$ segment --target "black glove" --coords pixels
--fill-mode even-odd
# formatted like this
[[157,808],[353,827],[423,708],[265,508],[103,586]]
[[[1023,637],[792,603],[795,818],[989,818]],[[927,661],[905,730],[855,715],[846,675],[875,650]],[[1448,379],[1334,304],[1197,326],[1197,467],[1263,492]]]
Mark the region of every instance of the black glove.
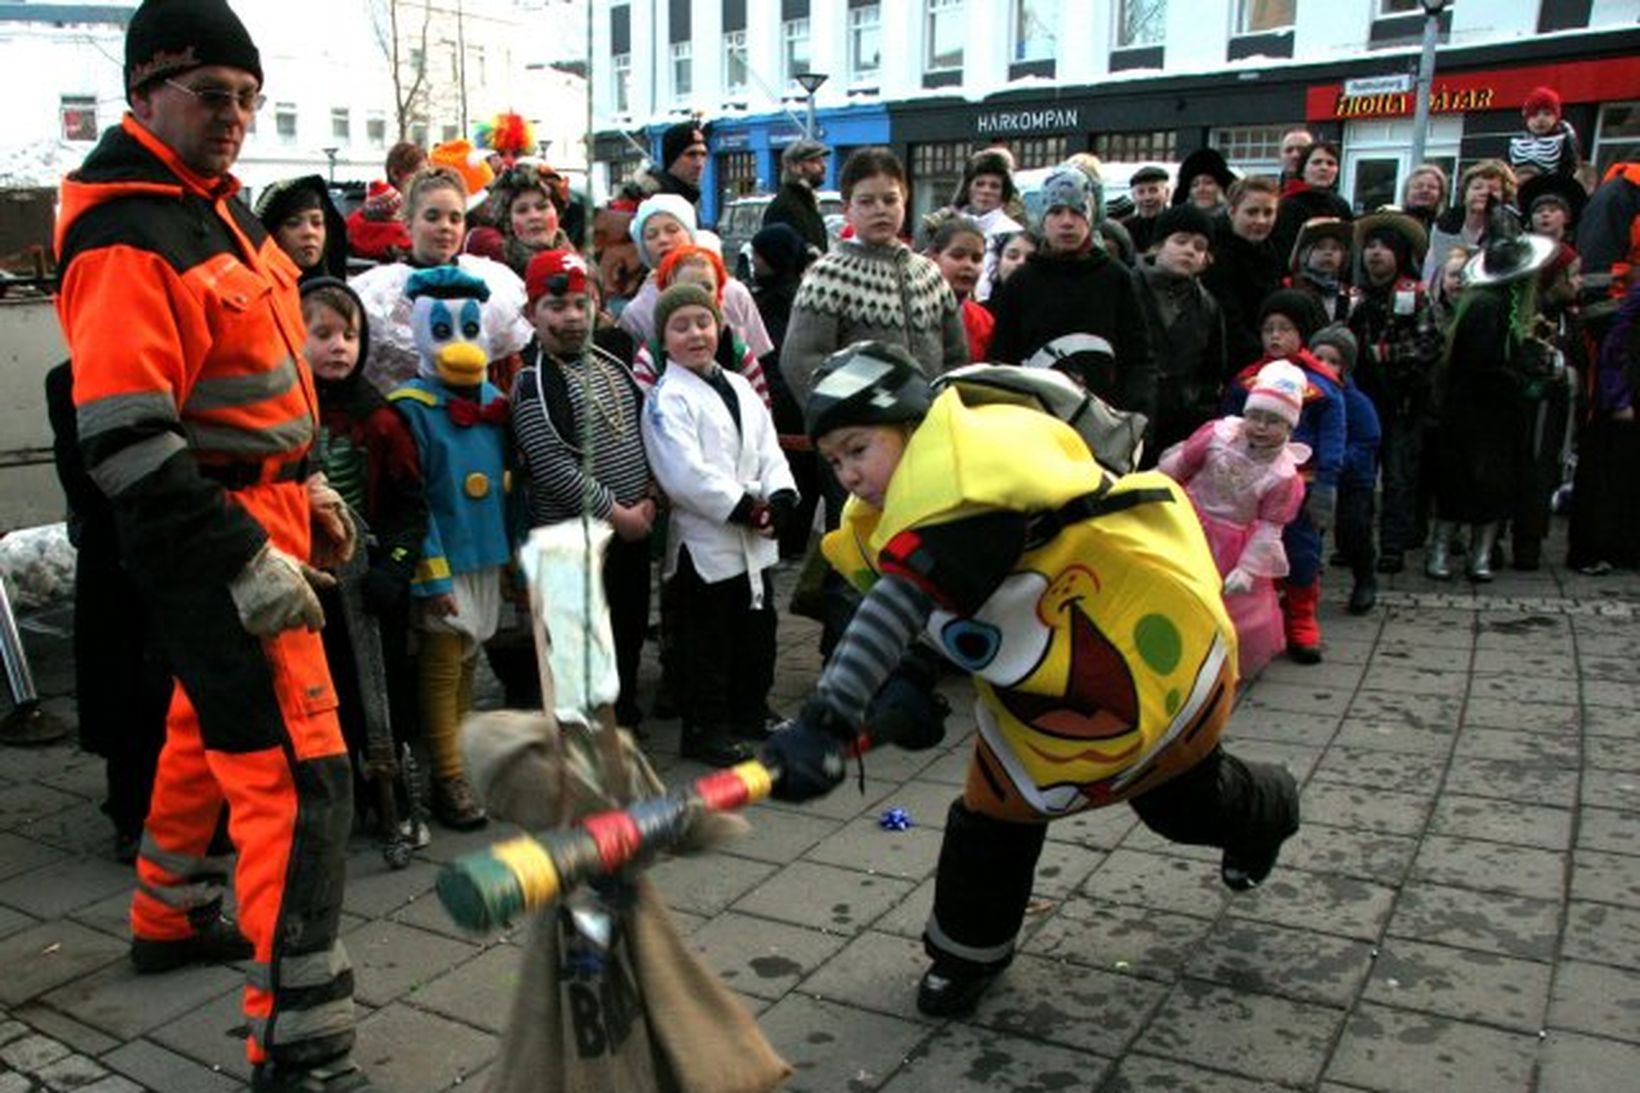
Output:
[[1337,487],[1316,485],[1311,483],[1304,504],[1304,510],[1317,531],[1324,534],[1333,526],[1337,499]]
[[759,526],[758,521],[761,517],[760,512],[762,506],[751,494],[743,494],[741,499],[731,511],[727,518],[728,522],[754,528]]
[[892,743],[906,750],[922,750],[936,746],[944,740],[945,722],[951,708],[944,697],[931,689],[932,681],[921,678],[920,674],[901,668],[888,678],[867,708],[866,725],[875,744]]
[[774,493],[767,501],[773,528],[777,537],[785,534],[792,519],[797,505],[797,494],[791,490],[781,490]]
[[363,605],[368,612],[375,615],[389,614],[399,609],[405,603],[409,589],[408,576],[397,567],[389,565],[371,566],[360,579],[360,594]]
[[772,787],[772,796],[778,800],[798,803],[826,794],[845,778],[847,767],[843,745],[837,738],[798,719],[774,731],[764,746],[762,756],[764,762],[778,769],[779,777]]

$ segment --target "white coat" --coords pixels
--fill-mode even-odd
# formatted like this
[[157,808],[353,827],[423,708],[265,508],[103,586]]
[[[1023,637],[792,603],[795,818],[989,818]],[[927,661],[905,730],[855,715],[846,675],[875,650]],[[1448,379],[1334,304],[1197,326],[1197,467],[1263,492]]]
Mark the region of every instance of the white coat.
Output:
[[669,578],[676,572],[680,547],[687,545],[696,571],[709,584],[749,573],[753,608],[763,608],[761,573],[778,562],[778,543],[727,519],[746,493],[764,501],[780,490],[797,491],[769,412],[742,375],[724,372],[738,400],[741,426],[738,430],[721,396],[704,378],[671,360],[645,402],[641,430],[651,468],[672,504],[663,573]]

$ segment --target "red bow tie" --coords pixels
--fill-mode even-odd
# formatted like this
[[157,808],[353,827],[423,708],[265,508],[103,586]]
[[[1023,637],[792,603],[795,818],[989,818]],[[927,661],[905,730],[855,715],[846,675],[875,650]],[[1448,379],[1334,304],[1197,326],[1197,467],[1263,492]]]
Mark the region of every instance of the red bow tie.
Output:
[[505,398],[498,397],[482,407],[474,400],[462,398],[450,398],[447,404],[450,418],[455,425],[462,427],[468,427],[479,422],[497,425],[505,425],[508,420],[508,404]]

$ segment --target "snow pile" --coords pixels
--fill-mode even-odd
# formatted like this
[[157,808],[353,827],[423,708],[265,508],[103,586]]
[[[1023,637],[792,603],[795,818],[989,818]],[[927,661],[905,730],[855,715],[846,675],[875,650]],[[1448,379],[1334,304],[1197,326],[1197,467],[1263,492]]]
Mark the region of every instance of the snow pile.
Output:
[[0,576],[14,611],[20,613],[70,599],[74,592],[76,550],[68,540],[66,523],[17,530],[0,537]]
[[24,143],[0,145],[0,188],[56,188],[65,174],[79,166],[92,146],[88,144],[79,144],[49,138],[32,140]]

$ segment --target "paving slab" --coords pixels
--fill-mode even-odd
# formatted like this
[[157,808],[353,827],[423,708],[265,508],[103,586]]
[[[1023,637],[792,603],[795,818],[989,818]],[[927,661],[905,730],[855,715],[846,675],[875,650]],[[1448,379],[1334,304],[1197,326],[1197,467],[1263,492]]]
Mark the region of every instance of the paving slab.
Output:
[[1387,1005],[1535,1033],[1543,1026],[1554,966],[1470,949],[1461,949],[1391,937],[1384,942],[1362,997]]
[[777,866],[763,862],[757,862],[723,853],[708,853],[662,860],[649,869],[649,876],[659,887],[669,906],[707,916],[718,914],[743,895],[777,872]]
[[[1430,763],[1425,756],[1358,747],[1335,743],[1327,749],[1313,774],[1313,780],[1331,781],[1371,788],[1381,788],[1409,794],[1433,794],[1436,789],[1430,776]],[[1432,731],[1416,726],[1410,726],[1415,731]]]
[[[750,829],[746,835],[722,847],[723,852],[736,856],[783,864],[796,858],[842,826],[840,821],[777,808],[758,806],[746,811],[745,815],[750,823]],[[950,787],[940,787],[941,791],[949,797]]]
[[0,878],[14,876],[66,857],[65,852],[57,848],[11,832],[0,832]]
[[773,875],[734,904],[737,911],[849,936],[866,928],[909,893],[915,885],[906,880],[882,875],[875,876],[814,862],[798,861],[776,872],[765,866]]
[[1586,806],[1619,810],[1640,811],[1640,772],[1625,770],[1607,770],[1591,769],[1584,771],[1578,794],[1579,801]]
[[851,939],[801,982],[799,993],[833,1001],[919,1023],[936,1024],[941,1022],[918,1013],[915,1004],[918,983],[929,965],[929,959],[920,940],[869,929]]
[[1402,793],[1381,789],[1376,790],[1350,784],[1317,779],[1304,786],[1301,797],[1303,821],[1396,835],[1413,836],[1422,832],[1429,819],[1431,800],[1427,795]]
[[1334,873],[1392,885],[1401,881],[1418,848],[1417,840],[1409,837],[1306,822],[1283,846],[1281,860],[1290,866],[1315,872]]
[[1551,1030],[1542,1050],[1538,1089],[1543,1093],[1606,1093],[1632,1086],[1640,1069],[1640,1046],[1561,1030]]
[[1572,876],[1571,895],[1574,900],[1588,900],[1619,904],[1625,906],[1640,906],[1640,862],[1633,856],[1578,848],[1572,852]]
[[1539,961],[1552,961],[1560,931],[1561,905],[1558,900],[1536,899],[1489,893],[1480,898],[1471,890],[1413,880],[1402,888],[1387,930],[1392,937],[1420,940]]
[[1577,771],[1498,759],[1454,758],[1448,768],[1442,796],[1488,797],[1567,809],[1577,800],[1579,780]]
[[1476,726],[1542,733],[1575,732],[1581,727],[1581,715],[1577,707],[1527,701],[1518,701],[1479,697],[1466,702],[1463,712],[1463,726],[1468,727]]
[[1410,724],[1405,720],[1381,720],[1351,717],[1346,719],[1332,742],[1353,749],[1405,753],[1420,757],[1419,762],[1439,767],[1456,744],[1456,733],[1452,727],[1444,726],[1434,727]]
[[1496,1093],[1530,1090],[1538,1036],[1505,1031],[1469,1022],[1366,1003],[1359,1006],[1347,1021],[1325,1076],[1362,1089],[1407,1093]]
[[1585,766],[1595,769],[1617,771],[1640,771],[1640,735],[1617,737],[1600,735],[1590,732],[1584,739],[1583,759]]
[[1267,1082],[1243,1077],[1172,1059],[1157,1058],[1131,1051],[1119,1061],[1113,1073],[1098,1089],[1100,1093],[1143,1093],[1155,1090],[1166,1090],[1172,1093],[1264,1093],[1271,1088]]
[[1197,945],[1184,970],[1188,976],[1246,992],[1276,995],[1344,1009],[1351,1004],[1373,965],[1374,947],[1366,941],[1350,940],[1308,930],[1243,919],[1220,919],[1210,934]]
[[1111,1061],[1098,1055],[957,1023],[941,1030],[916,1047],[883,1089],[884,1093],[995,1093],[998,1089],[1030,1093],[1093,1088],[1111,1068]]
[[13,1016],[35,1030],[63,1043],[79,1053],[92,1056],[100,1055],[117,1047],[121,1041],[40,1003],[29,1003],[12,1009]]
[[1567,959],[1556,967],[1548,1023],[1553,1027],[1640,1044],[1640,980],[1627,969]]
[[9,830],[31,825],[40,819],[85,802],[82,797],[56,789],[39,782],[26,782],[0,787],[0,829]]
[[372,921],[343,936],[342,941],[353,966],[356,999],[374,1007],[384,1006],[477,954],[478,946],[391,921]]
[[838,1093],[845,1090],[877,1090],[898,1070],[919,1044],[934,1034],[925,1024],[792,993],[760,1016],[759,1023],[775,1050],[793,1066],[794,1073],[783,1089],[798,1093]]
[[1378,642],[1371,655],[1371,663],[1438,671],[1464,672],[1468,670],[1474,655],[1468,643],[1455,646],[1442,646],[1411,642],[1392,636],[1387,636]]
[[1185,978],[1173,988],[1134,1046],[1142,1053],[1227,1069],[1243,1076],[1273,1083],[1303,1085],[1315,1083],[1324,1068],[1332,1041],[1345,1018],[1344,1010],[1228,988]]
[[1453,753],[1456,757],[1524,762],[1541,766],[1577,769],[1581,764],[1581,734],[1565,732],[1548,733],[1469,726],[1462,729],[1457,736],[1457,743]]
[[80,858],[65,858],[0,882],[0,903],[21,910],[38,918],[55,918],[116,893],[129,892],[134,882],[131,868],[111,861]]
[[805,852],[803,859],[917,882],[932,875],[937,864],[942,837],[940,831],[915,824],[904,830],[885,829],[875,817],[862,817],[849,822]]
[[1381,935],[1396,897],[1395,888],[1353,877],[1294,869],[1290,862],[1279,867],[1266,881],[1251,892],[1237,894],[1227,905],[1227,915],[1324,932],[1342,937],[1373,941]]
[[1083,885],[1083,892],[1088,896],[1120,903],[1135,904],[1154,909],[1199,916],[1215,916],[1230,896],[1218,879],[1218,870],[1203,863],[1173,856],[1119,849],[1112,852]]
[[1549,807],[1489,796],[1466,796],[1449,781],[1448,790],[1437,799],[1429,824],[1430,832],[1457,837],[1482,839],[1552,850],[1564,850],[1570,847],[1574,813],[1568,808]]
[[845,938],[813,929],[727,911],[705,923],[687,938],[689,947],[734,991],[776,1002],[844,946]]
[[43,1002],[88,1025],[121,1039],[132,1039],[152,1031],[244,983],[244,973],[230,965],[195,965],[164,973],[163,977],[137,975],[128,961],[119,961],[83,978],[79,978],[42,996]]
[[[232,990],[154,1029],[146,1038],[218,1073],[227,1074],[241,1081],[249,1081],[250,1068],[246,1058],[245,1040],[248,1032],[243,1013],[242,990]],[[356,1016],[361,1015],[361,1008],[355,1006]]]
[[517,991],[523,950],[515,944],[500,944],[490,946],[477,955],[418,987],[413,994],[413,1004],[417,1007],[435,1012],[458,1022],[498,1034],[504,1030],[511,1015]]
[[0,1005],[16,1006],[126,957],[129,945],[72,922],[55,920],[26,928],[0,940]]
[[139,1039],[125,1043],[100,1058],[105,1065],[145,1087],[166,1090],[170,1093],[231,1093],[242,1088],[242,1083],[237,1079],[219,1071],[215,1071],[146,1039]]
[[1026,953],[1019,955],[982,998],[968,1022],[995,1030],[1027,1036],[1102,1055],[1120,1053],[1140,1032],[1169,989],[1163,984]]
[[1268,712],[1272,714],[1291,713],[1342,716],[1356,690],[1353,686],[1333,686],[1320,683],[1276,682],[1258,679],[1248,690],[1236,706],[1237,711],[1246,715]]
[[499,1048],[496,1036],[398,1001],[366,1017],[358,1023],[355,1057],[376,1083],[397,1093],[434,1093],[464,1082],[468,1077],[494,1058]]
[[1439,835],[1428,835],[1421,842],[1409,874],[1409,879],[1449,885],[1480,891],[1495,891],[1529,898],[1558,899],[1564,890],[1568,856],[1563,853]]

